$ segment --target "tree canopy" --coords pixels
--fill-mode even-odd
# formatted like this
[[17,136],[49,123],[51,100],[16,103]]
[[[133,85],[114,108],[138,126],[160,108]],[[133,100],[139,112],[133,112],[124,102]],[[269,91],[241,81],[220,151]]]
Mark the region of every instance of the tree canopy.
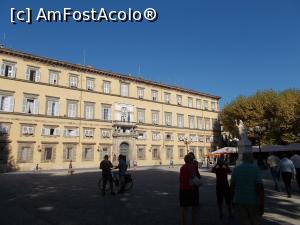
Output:
[[[233,136],[238,137],[238,132],[235,126],[235,120],[242,120],[248,128],[264,127],[265,131],[261,133],[261,140],[262,144],[286,144],[300,142],[300,89],[289,89],[281,92],[273,91],[274,90],[259,91],[251,96],[240,96],[225,106],[220,116],[221,121],[224,131],[228,131]],[[255,142],[257,138],[257,134],[254,132],[249,132],[249,139]]]

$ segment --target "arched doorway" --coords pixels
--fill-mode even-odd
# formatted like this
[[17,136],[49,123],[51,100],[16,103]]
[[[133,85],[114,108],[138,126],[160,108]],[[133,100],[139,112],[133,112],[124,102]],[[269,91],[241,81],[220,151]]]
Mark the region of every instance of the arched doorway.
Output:
[[125,156],[126,156],[126,161],[128,164],[129,158],[129,144],[125,142],[124,142],[120,144],[120,152],[119,150],[120,154],[121,154]]

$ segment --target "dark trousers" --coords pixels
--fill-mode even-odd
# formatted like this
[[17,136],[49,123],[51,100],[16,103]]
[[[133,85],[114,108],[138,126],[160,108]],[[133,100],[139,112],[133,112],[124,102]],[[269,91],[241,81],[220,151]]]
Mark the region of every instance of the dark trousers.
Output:
[[273,180],[275,184],[275,188],[279,190],[280,191],[279,183],[280,175],[279,170],[278,172],[278,167],[271,167],[270,170]]
[[286,191],[288,195],[291,195],[291,185],[292,173],[290,172],[282,172],[281,175],[282,175],[282,179],[285,185]]
[[103,181],[102,191],[105,193],[105,189],[107,182],[108,181],[109,181],[110,187],[111,192],[113,192],[113,181],[111,173],[102,173]]
[[219,206],[222,206],[223,202],[223,199],[225,199],[226,204],[229,205],[231,204],[231,198],[230,189],[228,184],[222,185],[217,184],[216,186],[216,190],[217,200]]
[[296,178],[298,186],[299,190],[300,188],[300,168],[296,168]]

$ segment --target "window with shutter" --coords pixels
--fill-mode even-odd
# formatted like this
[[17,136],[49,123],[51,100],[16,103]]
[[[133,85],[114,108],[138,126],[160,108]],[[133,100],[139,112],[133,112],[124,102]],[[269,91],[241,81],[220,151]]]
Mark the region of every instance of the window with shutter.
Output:
[[21,131],[22,129],[22,135],[27,135],[28,133],[28,127],[26,126],[22,126]]
[[27,127],[27,131],[28,135],[33,135],[34,133],[34,128],[32,127]]
[[153,89],[151,93],[152,97],[153,102],[154,101],[158,101],[158,91],[154,90]]
[[138,120],[137,122],[142,123],[146,122],[145,121],[145,111],[143,110],[138,110],[137,114]]
[[53,151],[52,147],[45,147],[44,152],[44,160],[47,161],[51,161],[52,159]]
[[85,118],[89,120],[92,119],[94,119],[94,106],[89,104],[85,105]]
[[93,146],[84,146],[83,151],[83,160],[87,160],[88,161],[93,159]]
[[77,103],[73,102],[69,102],[68,105],[68,113],[67,111],[68,117],[73,118],[77,117]]
[[111,107],[107,105],[102,105],[102,119],[105,120],[111,120]]
[[198,99],[196,101],[196,108],[201,109],[201,101],[202,100]]
[[55,128],[54,133],[55,136],[59,136],[60,134],[60,129],[59,128]]
[[193,107],[193,98],[189,97],[188,98],[188,107]]
[[0,95],[0,110],[3,111],[4,106],[4,102],[5,96]]
[[69,84],[71,88],[77,88],[78,84],[78,77],[76,76],[70,76],[69,80]]
[[33,108],[33,112],[34,114],[38,114],[39,110],[39,103],[37,99],[34,99],[33,106],[34,110]]
[[166,159],[172,159],[173,157],[173,149],[171,147],[167,147],[166,152]]
[[0,127],[0,136],[8,135],[9,133],[9,126],[4,124],[1,124]]
[[189,116],[189,128],[193,129],[195,125],[194,126],[195,122],[194,124],[195,120],[194,122],[194,116]]
[[206,130],[210,130],[210,119],[209,118],[205,118],[205,128]]
[[121,83],[121,88],[120,95],[123,96],[129,96],[129,85],[125,83]]
[[171,99],[171,94],[169,93],[165,93],[165,101],[166,103],[170,103]]
[[5,72],[6,68],[6,66],[3,62],[3,64],[1,64],[1,71],[0,75],[2,76],[6,76]]
[[197,117],[197,129],[203,129],[203,119],[201,117]]
[[14,105],[14,101],[13,96],[6,96],[0,95],[0,111],[12,112],[13,110]]
[[18,162],[21,163],[27,163],[32,162],[32,150],[33,146],[29,144],[21,144],[19,145],[18,154]]
[[142,99],[143,97],[144,99],[144,88],[139,88],[138,86],[137,91],[137,97]]
[[152,123],[156,125],[159,124],[159,112],[155,111],[152,111]]
[[36,70],[36,74],[34,82],[35,81],[36,82],[40,82],[41,74],[39,70]]
[[38,70],[34,68],[27,68],[25,76],[25,79],[33,82],[39,82],[40,80],[40,74],[39,70]]
[[58,85],[58,73],[56,72],[51,71],[49,74],[49,84],[54,85]]
[[86,83],[87,87],[87,90],[93,90],[94,88],[94,79],[88,78],[87,79]]
[[203,103],[204,110],[208,110],[208,101],[206,100],[204,100]]
[[152,147],[152,159],[156,160],[160,159],[159,150],[160,149],[156,147]]
[[182,105],[182,96],[181,95],[177,95],[177,103],[178,105]]
[[180,114],[178,114],[177,117],[177,126],[180,127],[184,127],[184,115]]
[[165,113],[165,125],[170,126],[172,125],[172,114],[170,113]]
[[140,160],[145,160],[145,147],[143,146],[139,147],[138,146],[137,153],[137,158]]
[[110,82],[108,81],[103,81],[103,91],[105,94],[109,94],[110,92]]
[[179,151],[179,158],[184,158],[185,152],[184,148],[180,148]]
[[3,63],[1,66],[1,70],[0,75],[7,77],[14,78],[16,73],[16,68],[14,64]]

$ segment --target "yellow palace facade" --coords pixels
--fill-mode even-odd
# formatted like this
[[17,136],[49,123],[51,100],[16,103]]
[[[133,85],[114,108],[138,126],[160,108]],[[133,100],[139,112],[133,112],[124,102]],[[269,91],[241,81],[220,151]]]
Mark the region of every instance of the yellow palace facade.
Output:
[[0,163],[2,172],[10,169],[23,170],[33,170],[37,164],[43,169],[58,169],[67,168],[71,159],[74,168],[96,168],[106,153],[115,164],[119,154],[124,154],[131,165],[136,162],[138,166],[155,165],[167,165],[172,159],[176,165],[183,163],[183,158],[187,151],[193,151],[198,159],[204,157],[210,151],[218,146],[220,140],[219,117],[219,101],[220,97],[195,91],[146,80],[139,78],[96,69],[90,66],[83,66],[13,50],[1,47],[0,52]]

